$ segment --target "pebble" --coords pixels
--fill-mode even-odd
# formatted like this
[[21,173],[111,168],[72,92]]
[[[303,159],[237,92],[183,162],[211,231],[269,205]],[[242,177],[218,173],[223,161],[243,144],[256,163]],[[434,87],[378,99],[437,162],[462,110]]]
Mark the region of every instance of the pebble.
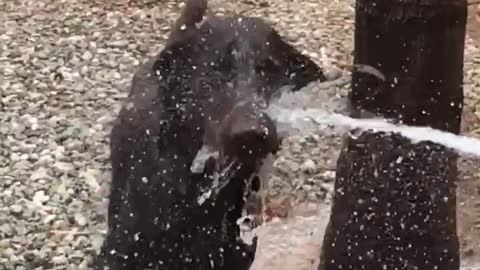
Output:
[[341,77],[342,75],[342,70],[334,67],[334,68],[327,69],[324,74],[329,81],[337,79]]
[[3,256],[9,258],[11,258],[15,256],[15,250],[9,247],[5,249],[2,251],[4,252],[0,251],[2,255]]
[[92,59],[93,58],[93,54],[89,51],[88,50],[84,52],[82,56],[82,59],[86,61],[88,61]]
[[83,214],[79,213],[77,213],[74,218],[76,222],[78,225],[83,227],[83,226],[87,225],[87,219]]
[[23,255],[24,258],[29,261],[33,261],[35,258],[36,257],[34,252],[32,251],[27,251],[29,252],[25,252]]
[[[72,171],[74,170],[74,166],[72,164],[64,162],[57,161],[53,166],[61,172],[63,173],[67,173]],[[62,153],[58,153],[57,157],[62,157],[63,155]]]
[[44,190],[38,190],[40,191],[36,191],[33,198],[33,202],[39,205],[42,205],[49,200],[50,197],[47,195],[46,195]]
[[0,249],[3,249],[1,250],[5,249],[10,246],[10,240],[8,239],[3,239],[1,240],[0,241]]
[[118,48],[126,48],[128,46],[129,42],[126,40],[116,40],[118,41],[114,41],[110,43],[110,46]]
[[309,173],[314,173],[316,169],[316,165],[314,161],[310,159],[308,159],[300,167],[302,171]]
[[54,256],[52,259],[52,263],[53,263],[58,266],[59,265],[63,265],[68,263],[68,258],[64,255],[57,255],[59,256]]
[[53,221],[57,216],[52,214],[47,216],[46,216],[43,221],[44,224],[47,224]]
[[21,205],[15,204],[9,207],[11,213],[15,215],[18,215],[22,213],[23,211],[23,209]]
[[48,177],[47,170],[45,167],[39,167],[38,169],[31,174],[30,179],[34,181],[44,178]]

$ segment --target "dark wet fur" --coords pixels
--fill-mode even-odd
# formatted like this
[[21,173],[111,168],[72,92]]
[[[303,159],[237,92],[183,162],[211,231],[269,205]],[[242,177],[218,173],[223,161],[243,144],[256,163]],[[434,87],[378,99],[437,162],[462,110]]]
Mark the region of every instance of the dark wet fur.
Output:
[[[208,18],[198,30],[195,26],[206,7],[206,1],[190,0],[171,35],[166,47],[159,55],[140,67],[133,79],[131,92],[112,130],[111,140],[112,181],[108,217],[108,232],[100,255],[95,262],[95,269],[136,270],[142,269],[195,270],[210,269],[241,270],[248,269],[254,258],[256,245],[249,246],[239,239],[239,229],[236,223],[244,206],[247,183],[259,168],[266,155],[277,150],[280,143],[273,122],[265,115],[258,112],[252,97],[257,96],[267,102],[272,93],[281,86],[292,85],[296,90],[315,80],[325,80],[320,68],[280,38],[277,32],[260,19],[250,18]],[[238,168],[227,186],[214,197],[199,206],[197,199],[203,189],[211,185],[213,171],[235,161]],[[203,174],[193,174],[190,169],[193,159],[204,142],[210,144],[222,152],[221,159],[208,161]],[[245,122],[249,122],[253,129],[246,128]]]

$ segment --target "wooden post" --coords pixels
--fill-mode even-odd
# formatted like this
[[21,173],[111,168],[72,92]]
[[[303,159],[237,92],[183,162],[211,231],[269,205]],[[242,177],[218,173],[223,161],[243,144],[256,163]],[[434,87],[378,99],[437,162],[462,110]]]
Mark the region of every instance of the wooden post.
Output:
[[380,269],[459,270],[459,245],[456,232],[455,197],[456,157],[451,151],[447,151],[445,147],[425,142],[414,144],[399,135],[389,135],[381,133],[365,133],[356,139],[348,139],[347,146],[338,158],[334,200],[332,211],[323,242],[320,270],[347,269],[358,270],[363,269],[382,270]]
[[[358,269],[379,270],[384,269],[459,270],[459,245],[456,228],[456,154],[442,146],[426,142],[414,144],[397,134],[374,133],[368,132],[356,138],[348,138],[337,163],[337,172],[331,217],[325,234],[319,270]],[[350,100],[356,112],[365,111],[390,118],[409,125],[425,125],[459,134],[463,100],[463,55],[467,13],[467,4],[465,0],[356,0],[355,56],[354,63],[358,69],[353,74]]]
[[365,72],[353,72],[351,102],[358,109],[363,109],[402,121],[409,125],[425,125],[456,133],[460,132],[460,119],[463,106],[463,60],[467,13],[467,2],[463,0],[357,0],[356,4],[354,64],[370,66],[380,71],[386,80],[382,80]]

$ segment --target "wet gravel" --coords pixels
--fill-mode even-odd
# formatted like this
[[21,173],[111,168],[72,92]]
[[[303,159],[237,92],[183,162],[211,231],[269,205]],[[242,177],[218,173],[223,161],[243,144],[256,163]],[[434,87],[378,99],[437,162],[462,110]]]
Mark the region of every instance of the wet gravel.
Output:
[[[87,265],[102,243],[105,228],[102,203],[110,173],[108,139],[112,121],[120,109],[122,99],[126,97],[131,79],[137,66],[162,48],[170,26],[178,14],[179,5],[178,1],[105,1],[101,4],[86,0],[12,0],[0,2],[0,269],[87,269]],[[233,12],[266,18],[290,42],[321,65],[332,80],[348,73],[339,67],[351,62],[353,19],[353,1],[294,0],[290,1],[217,1],[210,1],[210,8],[218,13],[228,14]],[[276,161],[268,196],[268,207],[279,216],[286,216],[293,205],[308,202],[322,204],[332,189],[341,138],[327,133],[295,136],[286,140]],[[467,40],[465,70],[468,134],[480,137],[480,54],[479,41]],[[311,102],[320,102],[345,96],[347,85],[319,92]]]

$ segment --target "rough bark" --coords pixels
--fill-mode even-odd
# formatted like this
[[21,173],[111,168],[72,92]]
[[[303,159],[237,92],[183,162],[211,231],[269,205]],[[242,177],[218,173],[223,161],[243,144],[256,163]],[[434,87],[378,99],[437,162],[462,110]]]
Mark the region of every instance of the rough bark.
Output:
[[[331,217],[325,234],[319,270],[356,269],[378,270],[382,269],[459,270],[459,247],[456,225],[456,154],[442,146],[427,142],[414,144],[397,134],[365,133],[357,138],[349,137],[337,163],[337,173]],[[358,69],[353,74],[350,100],[355,110],[352,115],[359,116],[359,112],[365,111],[390,118],[409,125],[425,125],[459,134],[463,100],[463,56],[467,9],[466,1],[460,0],[356,0],[355,54],[354,61]],[[366,66],[371,72],[365,72]]]
[[427,142],[413,144],[399,135],[376,133],[364,133],[357,140],[348,139],[346,148],[338,159],[334,201],[324,240],[320,270],[344,269],[364,269],[375,270],[385,269],[452,270],[459,269],[459,245],[456,233],[456,225],[455,204],[456,155],[442,146]]
[[464,44],[467,14],[467,3],[463,0],[357,0],[356,7],[354,64],[371,66],[379,70],[384,76],[383,80],[364,72],[353,72],[351,100],[355,107],[400,120],[409,125],[426,125],[456,133],[460,131],[460,117],[463,105],[463,66]]

